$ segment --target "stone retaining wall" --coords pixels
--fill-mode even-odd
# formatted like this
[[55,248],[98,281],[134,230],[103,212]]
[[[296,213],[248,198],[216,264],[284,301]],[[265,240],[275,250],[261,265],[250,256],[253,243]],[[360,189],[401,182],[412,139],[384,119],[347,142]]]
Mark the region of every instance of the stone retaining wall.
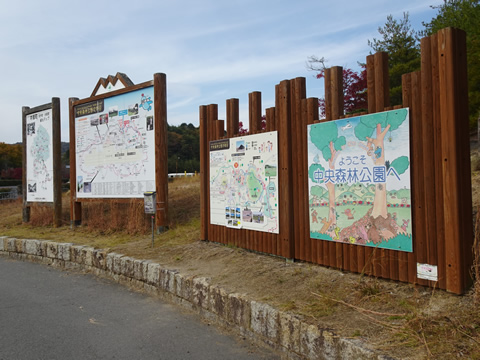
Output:
[[18,239],[0,236],[0,255],[46,264],[65,269],[79,269],[110,278],[121,284],[143,289],[148,293],[157,295],[195,311],[205,318],[233,330],[255,341],[264,343],[282,353],[287,359],[389,359],[365,348],[359,340],[345,339],[338,337],[330,330],[306,323],[293,315],[278,310],[269,305],[248,299],[244,294],[227,293],[224,289],[209,284],[208,278],[185,276],[175,270],[169,270],[152,261],[140,260],[112,252],[108,253],[102,250],[86,246],[29,239]]

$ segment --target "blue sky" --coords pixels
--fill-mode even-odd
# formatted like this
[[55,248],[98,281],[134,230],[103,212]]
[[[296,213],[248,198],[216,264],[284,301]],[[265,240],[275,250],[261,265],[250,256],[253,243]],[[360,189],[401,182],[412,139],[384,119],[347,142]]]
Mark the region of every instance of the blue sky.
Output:
[[407,11],[414,29],[421,30],[421,21],[429,21],[437,13],[429,6],[441,4],[441,0],[368,1],[342,0],[328,2],[299,0],[229,0],[143,1],[105,0],[74,2],[54,0],[0,0],[0,65],[1,79],[0,94],[1,122],[0,142],[13,143],[20,142],[22,137],[21,114],[22,105],[32,107],[51,102],[52,96],[61,98],[62,141],[68,141],[68,97],[84,98],[89,96],[100,78],[120,72],[126,73],[135,84],[151,80],[156,72],[167,74],[167,107],[169,124],[193,123],[197,127],[199,105],[219,104],[219,118],[225,119],[225,101],[230,98],[240,98],[240,120],[248,125],[248,92],[262,91],[262,109],[274,106],[274,88],[280,81],[297,77],[306,77],[308,97],[323,97],[323,82],[314,78],[315,74],[306,68],[307,57],[314,55],[328,59],[327,66],[342,66],[358,69],[357,61],[364,61],[370,50],[366,41],[379,37],[377,28],[384,25],[389,14],[398,19]]

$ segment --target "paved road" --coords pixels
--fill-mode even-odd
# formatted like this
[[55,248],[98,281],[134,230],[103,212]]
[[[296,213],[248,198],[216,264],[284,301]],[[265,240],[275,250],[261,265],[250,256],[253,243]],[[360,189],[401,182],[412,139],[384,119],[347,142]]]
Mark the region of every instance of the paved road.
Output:
[[248,344],[245,340],[239,340],[232,336],[227,336],[204,323],[195,315],[187,314],[176,307],[149,296],[133,292],[115,283],[89,275],[65,271],[38,264],[13,260],[0,256],[0,359],[147,359],[276,359],[278,356]]

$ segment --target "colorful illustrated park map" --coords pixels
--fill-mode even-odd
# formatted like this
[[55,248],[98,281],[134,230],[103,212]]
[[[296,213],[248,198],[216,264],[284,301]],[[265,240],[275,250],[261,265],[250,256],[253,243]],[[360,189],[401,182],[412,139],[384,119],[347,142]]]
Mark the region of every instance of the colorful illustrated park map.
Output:
[[278,187],[277,164],[278,153],[277,146],[277,131],[210,142],[210,208],[211,224],[221,225],[234,228],[240,228],[275,233],[279,233],[278,214]]
[[409,146],[409,109],[401,109],[391,111],[308,125],[308,142],[310,237],[319,239],[412,252],[411,196]]
[[142,197],[145,191],[155,191],[155,151],[153,95],[154,86],[76,106],[75,111],[77,196],[81,198],[129,198]]
[[43,111],[37,112],[26,116],[26,143],[27,159],[26,163],[27,181],[27,202],[53,202],[53,163],[52,120],[52,111],[49,109]]

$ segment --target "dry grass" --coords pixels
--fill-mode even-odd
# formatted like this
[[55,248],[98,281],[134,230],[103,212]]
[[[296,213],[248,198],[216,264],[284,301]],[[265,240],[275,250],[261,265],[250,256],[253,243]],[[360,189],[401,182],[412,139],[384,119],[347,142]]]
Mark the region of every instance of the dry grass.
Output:
[[[30,224],[21,224],[21,202],[0,203],[0,234],[14,237],[46,239],[88,245],[140,258],[155,260],[169,268],[177,269],[188,276],[207,276],[211,283],[220,286],[231,292],[243,293],[256,300],[266,302],[283,310],[295,313],[306,321],[324,328],[332,328],[338,335],[361,339],[384,354],[399,358],[416,359],[430,358],[439,359],[463,358],[480,359],[480,314],[478,307],[480,288],[479,265],[479,225],[476,232],[475,263],[476,284],[471,292],[463,296],[455,296],[442,291],[393,282],[329,269],[305,263],[287,263],[281,259],[257,254],[233,247],[199,241],[199,179],[177,179],[169,184],[169,231],[155,236],[155,244],[152,249],[149,217],[143,214],[143,207],[134,202],[124,203],[110,202],[83,204],[83,226],[72,229],[68,226],[57,228],[51,226],[51,210],[45,207],[32,208],[32,220]],[[69,224],[69,196],[64,198],[64,224]],[[479,205],[480,197],[474,199],[474,204]],[[43,225],[33,225],[34,220]]]

